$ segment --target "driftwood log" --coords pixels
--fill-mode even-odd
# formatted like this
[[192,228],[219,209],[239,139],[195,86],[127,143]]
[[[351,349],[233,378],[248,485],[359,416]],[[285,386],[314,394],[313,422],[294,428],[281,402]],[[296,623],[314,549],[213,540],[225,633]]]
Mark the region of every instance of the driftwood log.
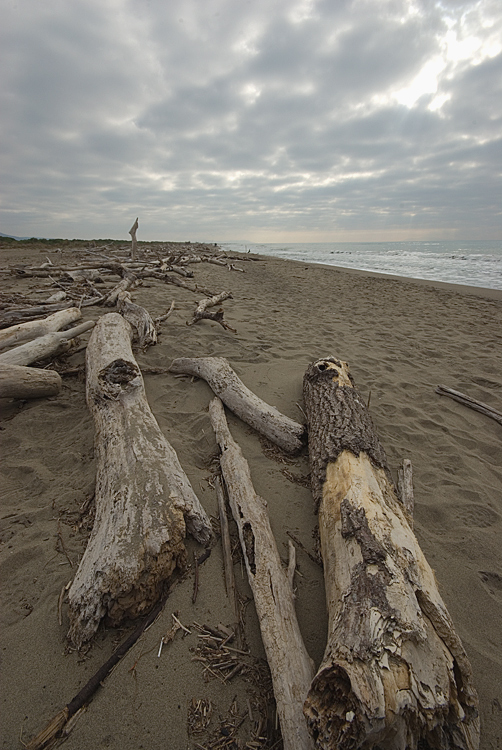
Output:
[[203,358],[179,358],[174,360],[169,369],[173,373],[190,375],[205,379],[213,391],[233,413],[288,453],[298,453],[304,445],[305,427],[280,413],[275,407],[271,406],[262,400],[246,387],[231,367],[225,358],[205,357]]
[[384,454],[366,407],[353,382],[346,364],[330,357],[311,364],[304,376],[304,398],[307,411],[313,496],[319,505],[319,524],[329,619],[328,641],[323,660],[305,703],[305,714],[318,749],[381,748],[388,750],[445,750],[451,748],[474,750],[479,746],[478,701],[467,656],[438,591],[435,578],[410,527],[408,516],[397,497]]
[[60,376],[56,371],[14,365],[0,364],[0,398],[26,399],[47,397],[56,395],[60,392],[62,385],[62,381]]
[[266,503],[254,490],[248,465],[239,447],[230,434],[221,401],[215,397],[209,407],[211,420],[221,452],[220,462],[233,515],[236,522],[249,581],[253,594],[264,646],[271,672],[278,713],[285,750],[313,750],[313,745],[303,713],[303,706],[313,675],[313,664],[306,651],[298,625],[294,605],[292,578],[294,570],[294,555],[290,555],[290,575],[283,568],[269,522]]
[[157,330],[155,324],[147,310],[143,307],[133,303],[129,293],[125,291],[121,291],[118,296],[117,305],[118,303],[118,311],[131,325],[135,329],[137,334],[138,344],[141,348],[150,346],[157,343]]
[[0,354],[0,364],[11,364],[25,366],[37,361],[66,352],[71,347],[73,339],[94,327],[94,321],[88,321],[71,329],[64,331],[49,333],[34,340],[21,345]]
[[29,341],[36,339],[49,333],[56,332],[68,325],[80,319],[83,315],[78,307],[71,307],[54,313],[44,319],[25,322],[4,329],[0,331],[0,350]]
[[163,585],[176,569],[184,569],[186,562],[185,537],[187,529],[201,544],[208,544],[212,535],[210,521],[194,492],[174,450],[162,433],[150,409],[145,393],[142,375],[131,350],[132,327],[116,312],[104,316],[98,321],[88,345],[86,357],[87,377],[86,398],[95,423],[95,451],[97,470],[95,497],[96,518],[90,539],[69,592],[70,638],[78,648],[94,634],[103,617],[114,626],[127,617],[134,618],[148,611],[159,599]]

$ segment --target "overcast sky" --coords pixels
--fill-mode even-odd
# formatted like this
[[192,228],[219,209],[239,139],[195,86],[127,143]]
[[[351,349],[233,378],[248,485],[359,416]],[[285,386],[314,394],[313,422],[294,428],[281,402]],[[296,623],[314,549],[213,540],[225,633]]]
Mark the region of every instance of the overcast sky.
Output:
[[502,239],[502,1],[494,0],[114,0],[3,0],[1,55],[2,102],[0,108],[2,156],[0,232],[24,236],[124,238],[138,215],[138,239],[276,242],[431,239]]

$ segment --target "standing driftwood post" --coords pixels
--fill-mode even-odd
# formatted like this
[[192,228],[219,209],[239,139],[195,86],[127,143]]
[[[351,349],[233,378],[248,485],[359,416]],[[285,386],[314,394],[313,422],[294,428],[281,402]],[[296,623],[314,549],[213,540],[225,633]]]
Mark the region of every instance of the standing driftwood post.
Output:
[[315,677],[305,705],[305,714],[318,749],[384,748],[389,750],[450,749],[475,750],[479,745],[478,702],[469,661],[439,593],[433,573],[412,532],[405,509],[398,500],[382,448],[365,405],[352,380],[346,364],[329,356],[310,365],[304,377],[304,398],[307,412],[313,495],[319,506],[319,524],[329,619],[328,640],[323,661]]
[[239,447],[230,434],[221,401],[214,397],[209,408],[211,420],[221,452],[220,461],[232,511],[237,526],[249,581],[253,594],[264,646],[271,672],[278,713],[285,750],[313,750],[313,745],[303,713],[303,706],[313,674],[313,665],[306,651],[298,625],[294,605],[292,583],[294,555],[290,554],[290,574],[283,569],[270,524],[265,501],[257,495],[253,487],[248,465]]
[[135,260],[137,251],[137,243],[136,234],[139,226],[137,217],[135,221],[129,232],[132,238],[131,247],[131,260]]
[[110,313],[99,320],[89,341],[86,358],[87,378],[86,399],[95,423],[95,451],[97,470],[95,497],[96,518],[90,539],[69,592],[70,639],[79,647],[92,637],[103,617],[113,625],[125,618],[134,618],[147,611],[158,601],[164,584],[176,568],[183,569],[187,563],[184,541],[186,527],[200,543],[207,544],[212,536],[210,521],[195,494],[174,450],[162,433],[149,407],[140,370],[131,350],[132,327],[118,313]]

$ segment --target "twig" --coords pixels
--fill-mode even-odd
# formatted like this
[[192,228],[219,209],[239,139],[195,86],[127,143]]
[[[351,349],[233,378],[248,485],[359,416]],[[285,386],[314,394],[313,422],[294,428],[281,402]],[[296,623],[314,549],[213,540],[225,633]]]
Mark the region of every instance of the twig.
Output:
[[454,400],[479,412],[495,420],[500,424],[502,424],[502,413],[487,405],[459,392],[441,385],[438,385],[435,392],[441,395],[447,396]]
[[69,721],[79,710],[90,702],[95,692],[101,687],[103,682],[112,670],[127,653],[140,637],[156,619],[164,607],[170,593],[176,584],[172,584],[166,591],[159,602],[145,619],[136,629],[115,651],[110,657],[90,679],[79,692],[47,725],[43,730],[26,745],[26,750],[43,750],[53,745],[55,741],[61,737]]

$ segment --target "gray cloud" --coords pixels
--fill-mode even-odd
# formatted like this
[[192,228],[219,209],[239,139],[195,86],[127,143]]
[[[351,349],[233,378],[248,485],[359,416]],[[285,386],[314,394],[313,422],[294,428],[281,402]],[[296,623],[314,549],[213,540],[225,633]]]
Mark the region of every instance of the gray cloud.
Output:
[[93,0],[51,0],[35,5],[22,0],[7,7],[2,41],[3,101],[0,118],[4,148],[1,227],[4,232],[58,236],[125,236],[133,217],[139,214],[142,238],[243,239],[280,239],[282,233],[312,240],[354,237],[373,231],[376,238],[464,236],[478,239],[501,237],[500,187],[502,96],[502,9],[496,1],[360,0],[333,3],[327,0],[253,0],[241,3],[219,0],[197,3],[186,0],[112,0],[107,5]]

